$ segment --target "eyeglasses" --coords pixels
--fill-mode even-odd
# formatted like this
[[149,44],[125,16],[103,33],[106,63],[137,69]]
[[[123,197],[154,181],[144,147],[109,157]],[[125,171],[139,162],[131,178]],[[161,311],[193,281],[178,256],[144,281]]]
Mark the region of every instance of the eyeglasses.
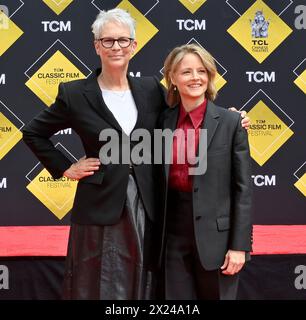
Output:
[[103,38],[97,39],[102,42],[101,43],[104,48],[112,48],[115,42],[119,43],[118,44],[121,48],[125,48],[129,47],[132,42],[135,39],[131,38],[125,37],[121,37],[116,39],[114,38]]

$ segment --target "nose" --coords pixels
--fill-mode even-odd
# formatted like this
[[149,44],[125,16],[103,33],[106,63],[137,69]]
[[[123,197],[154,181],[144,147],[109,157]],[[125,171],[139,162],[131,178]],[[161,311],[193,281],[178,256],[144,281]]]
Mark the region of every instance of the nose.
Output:
[[195,69],[192,73],[192,78],[194,79],[198,79],[199,77],[199,75],[197,71]]
[[119,46],[118,40],[115,40],[113,46],[112,45],[112,50],[117,50],[122,48]]

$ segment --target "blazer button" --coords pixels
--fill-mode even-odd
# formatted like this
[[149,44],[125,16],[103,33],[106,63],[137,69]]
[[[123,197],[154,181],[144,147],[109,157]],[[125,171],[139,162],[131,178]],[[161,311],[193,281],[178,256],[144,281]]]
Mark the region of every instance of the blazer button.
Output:
[[203,217],[200,216],[196,216],[195,219],[197,221],[201,219]]
[[194,190],[195,193],[198,192],[198,187],[195,187]]

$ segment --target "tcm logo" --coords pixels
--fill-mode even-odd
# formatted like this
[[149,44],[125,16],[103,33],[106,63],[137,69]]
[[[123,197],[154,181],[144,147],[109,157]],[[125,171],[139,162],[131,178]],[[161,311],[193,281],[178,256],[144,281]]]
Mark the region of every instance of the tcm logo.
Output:
[[54,134],[55,135],[71,135],[72,133],[72,129],[70,128],[66,128],[68,129],[61,130]]
[[294,24],[296,29],[300,30],[302,29],[306,29],[306,6],[304,5],[298,5],[295,9],[294,13],[298,15],[295,20]]
[[277,176],[273,175],[270,177],[267,175],[253,175],[251,176],[255,185],[259,187],[266,186],[275,186],[276,184],[276,177]]
[[295,269],[295,274],[299,274],[296,278],[294,283],[295,287],[297,290],[306,289],[306,266],[304,265],[297,265]]
[[6,189],[7,187],[7,178],[4,178],[0,179],[0,189]]
[[134,72],[129,72],[129,75],[133,77],[141,77],[141,73],[142,72],[138,71],[134,74]]
[[0,127],[0,135],[1,133],[1,132],[6,133],[11,132],[12,131],[12,127]]
[[248,82],[253,82],[253,81],[257,83],[268,82],[275,82],[276,79],[274,71],[270,73],[265,71],[264,72],[258,71],[246,71],[246,75],[248,76]]
[[0,74],[0,85],[2,85],[6,84],[6,75],[4,74]]
[[185,20],[181,19],[177,19],[176,21],[179,25],[179,30],[183,30],[184,29],[188,31],[197,30],[206,30],[206,20],[200,20],[202,21],[197,20],[193,20],[189,19]]
[[62,32],[71,31],[71,21],[63,22],[65,21],[41,21],[42,25],[43,23],[44,32],[49,32],[47,31],[56,32]]
[[0,265],[0,290],[3,289],[9,289],[9,270],[6,266],[2,265]]

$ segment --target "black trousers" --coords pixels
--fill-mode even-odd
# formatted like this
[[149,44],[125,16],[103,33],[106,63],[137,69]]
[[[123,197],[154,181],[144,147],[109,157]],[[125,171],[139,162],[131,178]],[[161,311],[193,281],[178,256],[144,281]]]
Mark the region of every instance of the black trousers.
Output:
[[238,284],[238,274],[231,276],[222,274],[219,269],[209,271],[204,269],[200,261],[195,241],[194,230],[194,220],[192,206],[192,194],[188,193],[169,190],[168,197],[167,224],[167,238],[165,252],[165,298],[168,300],[189,300],[193,299],[206,300],[231,300],[236,299]]

